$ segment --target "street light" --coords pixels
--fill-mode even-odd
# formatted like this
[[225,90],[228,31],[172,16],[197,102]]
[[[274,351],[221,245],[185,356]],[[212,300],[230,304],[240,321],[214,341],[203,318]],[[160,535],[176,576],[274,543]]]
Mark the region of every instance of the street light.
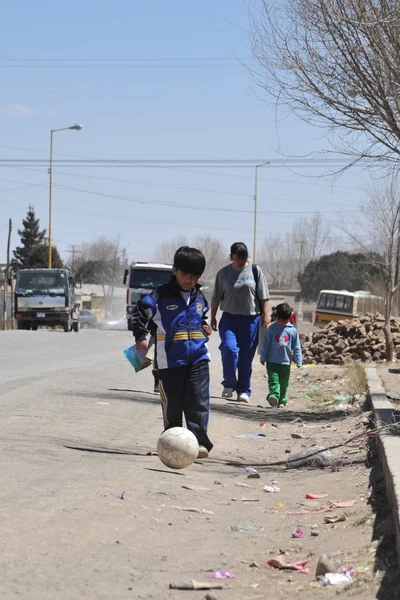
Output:
[[82,129],[82,126],[78,124],[74,124],[74,125],[67,127],[55,129],[51,129],[50,144],[50,151],[49,174],[49,226],[48,230],[49,234],[48,239],[48,268],[52,268],[52,172],[53,150],[53,134],[56,132],[68,130],[74,130],[78,131]]
[[255,182],[254,205],[254,225],[253,248],[253,263],[257,262],[256,261],[257,248],[257,225],[258,191],[258,168],[271,164],[268,160],[264,162],[255,166]]

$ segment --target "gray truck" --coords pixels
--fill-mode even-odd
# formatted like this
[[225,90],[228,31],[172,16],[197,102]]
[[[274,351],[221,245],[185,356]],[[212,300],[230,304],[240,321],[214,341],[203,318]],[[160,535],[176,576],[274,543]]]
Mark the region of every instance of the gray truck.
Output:
[[62,327],[65,332],[79,331],[79,312],[75,300],[75,286],[73,274],[68,269],[21,269],[17,271],[16,276],[14,299],[15,305],[15,317],[18,329],[35,330],[42,326],[49,327]]

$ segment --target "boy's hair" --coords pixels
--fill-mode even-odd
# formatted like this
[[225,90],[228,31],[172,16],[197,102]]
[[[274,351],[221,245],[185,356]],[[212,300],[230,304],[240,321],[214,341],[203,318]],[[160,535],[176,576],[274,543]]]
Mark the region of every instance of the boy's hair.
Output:
[[293,310],[288,303],[282,303],[278,305],[275,307],[276,319],[289,320],[293,312]]
[[173,264],[174,268],[188,274],[200,277],[205,270],[206,262],[204,255],[200,250],[186,246],[182,246],[176,251]]
[[236,242],[231,246],[230,253],[231,257],[234,255],[238,257],[238,258],[247,259],[248,257],[248,249],[245,243],[241,242]]

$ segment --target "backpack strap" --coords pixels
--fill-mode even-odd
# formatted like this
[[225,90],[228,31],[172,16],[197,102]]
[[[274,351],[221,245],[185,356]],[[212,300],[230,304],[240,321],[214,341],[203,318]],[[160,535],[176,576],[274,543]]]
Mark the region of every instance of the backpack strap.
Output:
[[258,290],[259,274],[258,267],[256,264],[252,264],[252,272],[255,282],[255,295],[256,299],[258,302],[259,314],[261,311],[261,302],[258,294]]

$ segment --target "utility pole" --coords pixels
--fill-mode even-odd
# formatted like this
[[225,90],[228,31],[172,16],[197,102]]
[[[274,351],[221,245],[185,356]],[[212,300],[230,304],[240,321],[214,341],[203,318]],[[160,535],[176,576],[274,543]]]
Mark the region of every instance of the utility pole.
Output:
[[[305,241],[306,240],[302,239],[295,242],[296,244],[300,244],[300,274],[303,272],[304,252]],[[301,293],[300,296],[298,306],[298,317],[299,321],[303,321],[302,302]]]
[[75,254],[81,252],[80,248],[76,245],[72,245],[71,247],[72,248],[65,251],[72,254],[72,271],[74,271],[75,263]]
[[[12,228],[12,221],[13,220],[9,219],[8,233],[7,250],[7,261],[6,268],[4,274],[4,300],[3,307],[4,305],[3,322],[3,329],[5,330],[7,327],[7,316],[8,294],[8,280],[9,276],[10,256],[10,248]],[[12,303],[12,298],[11,301]]]

